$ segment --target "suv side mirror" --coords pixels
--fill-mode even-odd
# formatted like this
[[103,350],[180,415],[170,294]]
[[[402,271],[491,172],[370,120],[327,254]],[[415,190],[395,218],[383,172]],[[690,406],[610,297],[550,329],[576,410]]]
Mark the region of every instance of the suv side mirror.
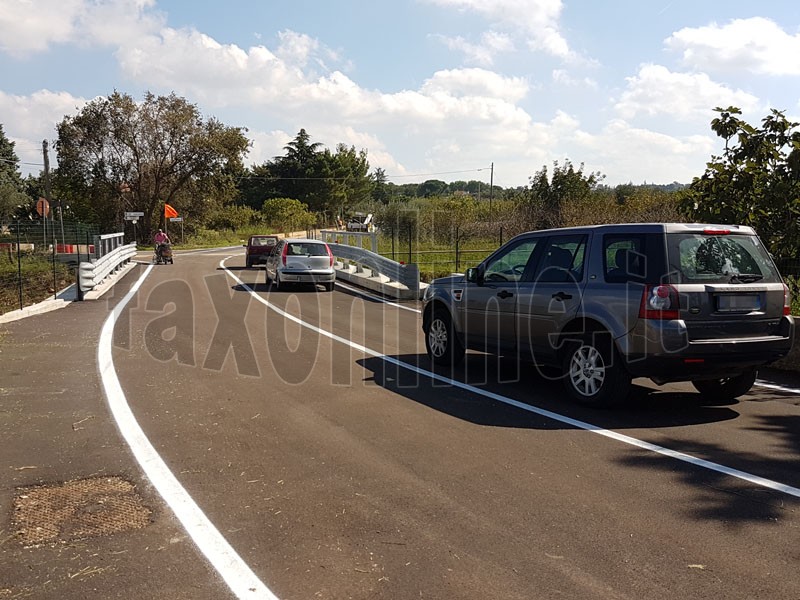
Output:
[[482,265],[477,266],[479,267],[469,268],[467,269],[465,275],[465,280],[470,283],[474,283],[480,286],[484,284],[484,269]]

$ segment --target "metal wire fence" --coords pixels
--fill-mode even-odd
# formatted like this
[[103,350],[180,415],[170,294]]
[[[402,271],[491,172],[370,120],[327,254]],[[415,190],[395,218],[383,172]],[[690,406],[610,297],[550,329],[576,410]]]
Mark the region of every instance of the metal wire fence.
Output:
[[96,226],[77,222],[40,220],[28,222],[16,222],[0,225],[0,314],[25,307],[51,297],[57,297],[58,293],[75,280],[74,269],[81,260],[89,260],[94,250],[94,239],[100,232]]
[[781,273],[785,277],[800,277],[800,258],[785,258],[776,260],[776,265]]

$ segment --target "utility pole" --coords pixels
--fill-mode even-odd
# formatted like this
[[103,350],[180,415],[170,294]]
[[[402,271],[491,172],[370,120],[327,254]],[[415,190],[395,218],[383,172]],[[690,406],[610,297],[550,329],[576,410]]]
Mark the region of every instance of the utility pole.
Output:
[[493,188],[493,162],[491,163],[490,180],[490,194],[489,199],[490,215],[492,214],[492,210]]
[[50,174],[49,165],[48,142],[47,140],[43,140],[42,144],[43,148],[44,175],[45,193],[45,198],[49,205],[51,202],[51,195]]
[[45,197],[46,203],[42,212],[43,232],[44,244],[46,248],[47,232],[47,218],[50,207],[50,188],[49,167],[48,140],[43,140],[42,144],[43,154],[44,169]]
[[[50,206],[50,210],[54,211],[51,195],[51,185],[49,167],[49,157],[48,144],[47,140],[43,140],[43,151],[45,194],[45,198]],[[63,212],[62,201],[58,200],[58,206],[61,234],[62,236],[61,241],[62,245],[66,243],[64,232],[63,219]],[[53,232],[55,235],[54,219],[55,221],[55,213],[51,211],[52,217],[52,222]]]

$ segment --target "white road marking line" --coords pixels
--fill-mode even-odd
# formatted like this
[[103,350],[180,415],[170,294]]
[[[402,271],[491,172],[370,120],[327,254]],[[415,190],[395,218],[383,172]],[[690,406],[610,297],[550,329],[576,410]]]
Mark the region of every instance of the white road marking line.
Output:
[[175,477],[148,439],[133,415],[114,368],[112,353],[113,330],[117,319],[152,269],[151,264],[129,292],[113,310],[103,325],[98,348],[98,367],[102,383],[110,409],[120,431],[146,476],[176,516],[199,549],[238,599],[255,599],[278,600],[276,596],[264,585],[219,532]]
[[778,391],[782,391],[796,394],[800,395],[800,389],[783,386],[766,382],[762,380],[756,380],[755,385],[761,387]]
[[544,409],[529,405],[518,401],[435,373],[398,360],[310,324],[278,308],[259,295],[225,266],[223,260],[219,264],[222,269],[257,300],[285,318],[333,340],[349,346],[367,355],[422,375],[511,406],[581,429],[649,451],[745,481],[749,483],[800,498],[800,488],[794,487],[680,452],[606,429]]
[[343,283],[336,279],[336,285],[370,299],[386,304],[405,310],[419,314],[421,314],[421,310],[390,301],[375,295],[369,294],[357,288]]

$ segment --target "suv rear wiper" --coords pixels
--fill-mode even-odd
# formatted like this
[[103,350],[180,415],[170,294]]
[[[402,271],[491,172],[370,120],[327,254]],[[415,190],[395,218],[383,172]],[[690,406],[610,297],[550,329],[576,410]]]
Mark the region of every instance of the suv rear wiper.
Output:
[[760,274],[732,274],[730,281],[732,283],[751,283],[762,280],[764,276]]

